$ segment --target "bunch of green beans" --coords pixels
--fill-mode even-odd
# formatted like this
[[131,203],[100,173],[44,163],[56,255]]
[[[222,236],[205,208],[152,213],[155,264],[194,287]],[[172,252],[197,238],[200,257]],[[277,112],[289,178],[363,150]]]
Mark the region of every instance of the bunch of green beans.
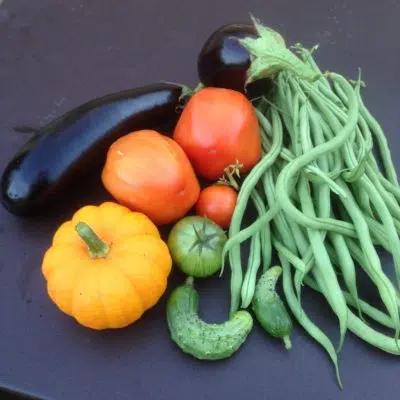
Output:
[[[290,71],[283,71],[278,74],[273,98],[268,99],[269,108],[262,104],[255,109],[259,120],[264,156],[243,181],[229,231],[229,239],[224,248],[224,260],[228,254],[231,270],[231,314],[250,305],[261,264],[264,270],[269,268],[274,254],[279,257],[283,270],[283,290],[287,304],[300,325],[325,349],[334,364],[340,386],[337,358],[348,330],[372,345],[392,354],[400,355],[400,328],[398,288],[400,284],[400,188],[387,141],[383,130],[364,104],[361,93],[361,77],[356,81],[350,81],[336,73],[321,73],[311,51],[297,44],[295,48],[301,59],[322,77],[313,82],[303,80]],[[303,308],[301,300],[303,285],[322,294],[338,320],[340,338],[336,348],[328,337],[309,317]],[[357,274],[364,272],[377,288],[384,309],[379,310],[360,298],[357,286]],[[377,251],[380,246],[393,256],[397,284],[393,283],[384,271]],[[248,226],[243,228],[243,218],[250,200],[255,206],[258,217]],[[250,240],[250,255],[246,270],[242,271],[241,246]],[[393,337],[385,336],[368,325],[368,319],[393,330]],[[379,162],[374,152],[379,154]]]

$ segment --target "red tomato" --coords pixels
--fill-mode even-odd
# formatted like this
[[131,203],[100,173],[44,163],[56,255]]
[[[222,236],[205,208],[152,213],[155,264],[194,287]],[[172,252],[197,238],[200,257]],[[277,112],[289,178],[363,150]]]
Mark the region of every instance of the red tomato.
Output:
[[212,185],[202,190],[196,204],[196,214],[203,217],[205,216],[217,224],[224,229],[229,227],[236,204],[237,198],[237,192],[231,187],[224,185]]
[[192,96],[182,113],[178,121],[173,138],[184,150],[191,162],[196,172],[207,179],[215,181],[224,174],[224,169],[237,161],[243,165],[242,173],[249,171],[259,160],[261,156],[261,141],[258,121],[253,106],[242,93],[228,89],[208,87],[200,90]]

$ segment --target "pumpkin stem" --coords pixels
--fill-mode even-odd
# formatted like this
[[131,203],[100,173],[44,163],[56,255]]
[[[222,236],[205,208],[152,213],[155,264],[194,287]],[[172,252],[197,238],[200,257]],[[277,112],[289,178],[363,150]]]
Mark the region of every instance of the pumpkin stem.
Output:
[[102,258],[106,257],[109,251],[109,247],[107,243],[103,242],[92,229],[89,225],[84,222],[80,222],[76,224],[75,229],[83,241],[87,244],[89,253],[92,259]]

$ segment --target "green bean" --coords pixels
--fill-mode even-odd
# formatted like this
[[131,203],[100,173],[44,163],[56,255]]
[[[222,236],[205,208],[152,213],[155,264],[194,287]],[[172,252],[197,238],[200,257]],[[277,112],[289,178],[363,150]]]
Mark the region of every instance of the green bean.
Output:
[[[238,194],[237,202],[239,206],[236,207],[233,215],[230,227],[230,233],[233,234],[238,231],[243,217],[248,200],[253,189],[262,176],[266,169],[270,167],[279,155],[282,144],[283,133],[280,124],[280,120],[277,112],[272,111],[272,116],[274,120],[274,140],[269,152],[252,170],[243,183]],[[270,128],[266,119],[261,113],[256,110],[256,114],[263,129],[266,130]]]
[[[311,165],[305,166],[305,170],[311,177],[313,176],[321,182],[326,182],[330,186],[332,191],[340,196],[344,196],[340,188],[328,175],[323,173],[319,169]],[[280,155],[281,158],[286,161],[292,161],[295,157],[292,152],[288,148],[282,147]],[[291,129],[291,122],[288,121],[288,114],[284,113],[282,117],[285,123],[286,129]],[[268,125],[265,130],[268,136],[272,137],[272,126]],[[293,106],[290,103],[291,111]],[[267,145],[267,150],[271,147]],[[338,161],[341,162],[339,157]],[[341,169],[340,167],[337,169]]]
[[[304,272],[306,268],[306,266],[303,260],[296,255],[274,236],[272,240],[273,244],[277,251],[283,255],[295,268],[297,272],[297,270],[304,274]],[[299,297],[298,292],[297,294],[298,299]],[[297,288],[296,291],[297,292]]]
[[[398,185],[394,184],[389,181],[381,174],[379,170],[377,170],[377,175],[379,180],[384,188],[395,197],[397,201],[400,201],[400,188]],[[374,165],[376,168],[377,169],[376,165]],[[376,162],[373,163],[376,164]]]
[[[360,177],[360,184],[369,194],[370,200],[374,205],[380,217],[387,232],[387,237],[390,247],[392,247],[392,253],[394,258],[396,275],[398,285],[400,288],[400,239],[398,234],[392,217],[381,195],[374,185],[371,182],[367,176]],[[355,167],[355,157],[351,150],[347,155],[348,159],[347,161],[350,167]],[[361,105],[361,99],[359,95],[359,101]],[[341,87],[342,83],[337,85]]]
[[[302,131],[303,145],[303,152],[305,153],[311,150],[312,146],[310,133],[312,133],[316,145],[321,145],[325,142],[322,127],[316,113],[309,103],[304,110],[305,118],[309,118],[310,125],[309,130],[305,129]],[[312,185],[316,201],[316,207],[318,211],[318,216],[324,218],[330,217],[331,211],[330,188],[326,185],[313,183]],[[325,172],[329,171],[327,154],[323,154],[319,159],[320,163],[320,169]],[[318,246],[322,246],[327,232],[320,232],[320,237]],[[309,272],[313,264],[312,262],[306,262],[307,269],[304,273],[305,277]],[[311,206],[306,205],[309,215],[315,216],[315,212]],[[312,242],[307,254],[314,250]],[[299,285],[298,280],[301,277],[295,278],[295,282]],[[314,262],[318,259],[313,254]],[[303,196],[308,196],[307,190]],[[312,201],[310,196],[308,200]],[[304,211],[304,202],[303,204],[303,213]],[[310,238],[310,234],[308,230],[308,234]],[[328,268],[333,268],[328,265]]]
[[[282,213],[278,213],[274,219],[274,223],[282,237],[286,246],[294,253],[296,253],[296,245],[293,239],[292,234],[288,225]],[[262,179],[265,194],[269,204],[274,204],[276,199],[275,198],[275,189],[273,179],[273,174],[271,169],[264,174],[263,181]]]
[[330,85],[328,88],[324,87],[318,86],[318,88],[322,95],[331,101],[331,103],[335,105],[344,111],[348,106],[348,100],[346,96],[343,91],[342,89],[340,93],[335,92],[332,88],[335,87],[335,83],[333,83],[333,87]]
[[264,215],[232,237],[229,238],[225,244],[222,256],[223,264],[224,264],[227,253],[236,246],[249,238],[254,234],[264,227],[268,223],[280,212],[281,208],[280,204],[277,202],[275,202]]
[[221,275],[224,268],[226,255],[229,253],[229,261],[231,269],[231,281],[230,285],[231,291],[231,305],[230,314],[232,315],[239,307],[240,298],[243,279],[243,274],[241,264],[241,258],[234,252],[238,250],[238,245],[266,226],[275,216],[279,212],[280,208],[279,203],[275,203],[262,217],[258,218],[254,224],[242,230],[234,236],[229,238],[224,247],[222,257]]
[[[320,182],[324,182],[329,185],[332,191],[341,197],[345,196],[341,189],[336,183],[328,174],[324,173],[318,168],[313,165],[307,165],[304,169],[305,172],[309,174],[310,179]],[[283,147],[280,156],[282,159],[289,162],[294,160],[295,158],[292,152],[288,149]],[[335,172],[333,175],[337,176],[338,174]]]
[[314,51],[318,49],[318,45],[314,46],[311,50],[305,48],[299,43],[297,43],[294,47],[300,54],[304,62],[308,64],[316,73],[321,75],[320,79],[319,79],[314,83],[323,86],[324,87],[330,88],[330,86],[329,82],[326,77],[322,73],[319,67],[315,61],[312,55]]
[[[388,145],[387,140],[382,129],[380,125],[376,120],[371,114],[365,105],[361,96],[359,94],[360,112],[361,116],[366,122],[369,126],[377,142],[381,157],[387,177],[388,181],[395,185],[398,185],[397,175],[391,156],[390,150]],[[340,93],[343,102],[347,98],[342,89],[337,83],[334,87],[337,93]]]
[[377,190],[375,186],[364,176],[361,180],[361,184],[365,190],[369,191],[370,199],[378,213],[381,219],[386,231],[386,235],[394,259],[395,269],[397,279],[397,283],[400,288],[400,239],[398,234],[392,217],[387,207],[380,194]]
[[[328,235],[332,243],[338,257],[338,261],[337,263],[343,275],[344,281],[347,287],[354,299],[359,313],[361,315],[356,279],[356,271],[354,262],[349,251],[345,240],[342,235],[330,231]],[[326,188],[320,188],[318,192],[320,204],[330,204],[330,198],[329,194],[321,193],[321,190],[326,190]],[[321,145],[323,138],[315,126],[314,131],[316,134],[316,143]],[[328,160],[323,158],[321,167],[325,170],[329,169]],[[310,114],[313,122],[316,118],[316,115]],[[325,216],[328,211],[327,209],[322,215]],[[317,124],[316,120],[313,124]],[[321,215],[321,209],[319,214]],[[329,254],[330,258],[331,254]]]
[[300,305],[301,303],[301,284],[302,286],[304,276],[309,272],[314,264],[314,258],[312,257],[308,260],[304,260],[300,258],[296,255],[291,252],[281,241],[274,237],[273,239],[273,244],[278,253],[282,254],[295,268],[295,277],[294,282],[296,295]]
[[[365,144],[361,130],[356,126],[354,130],[354,133],[349,136],[348,139],[341,148],[344,158],[349,166],[348,168],[342,171],[342,175],[347,182],[356,181],[364,172],[364,165],[366,162],[372,147],[372,140],[368,136],[368,131],[366,132],[367,140],[370,145]],[[313,85],[306,82],[302,82],[302,86],[307,90],[311,98],[319,107],[328,112],[327,115],[330,115],[327,121],[334,131],[338,131],[341,127],[341,123],[346,121],[347,114],[335,104],[328,99],[324,97],[324,103],[321,102],[321,95],[313,86]],[[361,146],[359,160],[357,164],[357,160],[352,158],[352,144],[357,137],[360,139]]]
[[[386,251],[391,252],[386,236],[386,233],[383,226],[379,222],[365,214],[362,214],[364,219],[368,226],[370,232],[373,245],[379,245],[383,247]],[[341,213],[342,220],[350,219],[347,212],[344,208],[343,204],[338,204],[338,207]],[[358,211],[362,213],[361,209]]]
[[[367,191],[360,187],[356,192],[355,195],[357,202],[362,210],[366,213],[369,217],[374,218],[374,214],[372,208],[371,209],[370,199],[369,195]],[[356,186],[359,186],[357,184],[356,182]]]
[[[372,136],[367,123],[360,114],[358,120],[358,125],[355,130],[356,138],[358,137],[360,141],[360,153],[358,159],[360,163],[367,157],[372,150],[373,146]],[[321,91],[325,98],[325,102],[328,107],[339,120],[343,124],[346,120],[346,108],[343,104],[339,98],[337,98],[331,90],[322,89]],[[301,84],[305,87],[315,95],[317,96],[320,95],[316,92],[314,86],[306,82],[304,82]],[[344,92],[341,88],[341,93],[345,96]],[[346,146],[350,147],[350,144],[346,142]],[[336,86],[340,85],[335,81]],[[358,99],[360,99],[360,96],[358,92]],[[335,128],[336,129],[340,126],[336,125]],[[347,97],[345,103],[347,106]],[[360,105],[361,108],[361,102]]]
[[[281,148],[283,135],[279,125],[280,121],[278,113],[273,109],[271,110],[274,127],[274,139],[270,151],[252,170],[243,183],[238,195],[237,204],[230,224],[229,233],[230,237],[236,237],[240,231],[240,227],[250,193],[259,180],[266,169],[270,167],[278,156]],[[231,268],[231,316],[239,307],[239,300],[241,291],[243,274],[241,270],[241,258],[240,245],[233,247],[229,255],[229,260]],[[267,131],[270,127],[265,117],[256,110],[257,116],[262,129]],[[223,273],[225,257],[228,249],[224,248],[223,259],[221,274]]]
[[[316,204],[319,209],[319,217],[330,217],[330,196],[329,187],[323,184],[319,185],[314,184],[313,187],[315,191],[316,199]],[[308,103],[308,116],[310,120],[310,131],[314,132],[315,144],[320,145],[324,143],[324,137],[322,132],[322,128],[317,117],[318,114],[315,113],[312,107]],[[311,150],[312,144],[307,125],[304,124],[302,137],[303,145],[303,152],[305,153]],[[307,257],[307,261],[305,264],[307,269],[303,275],[307,274],[313,265],[312,258],[316,258],[312,254],[312,247],[308,250]],[[322,155],[320,159],[321,168],[324,172],[328,170],[328,161],[326,155]],[[295,276],[295,282],[299,285],[300,273],[296,272],[298,277]],[[306,107],[302,111],[303,118],[307,118]],[[321,233],[321,244],[324,239],[326,233]],[[297,89],[301,91],[301,89],[297,84]]]
[[[306,233],[301,226],[291,219],[287,217],[286,213],[281,213],[283,214],[292,234],[295,239],[295,242],[300,254],[302,254],[306,253],[307,249],[309,249],[309,244]],[[309,258],[305,257],[305,261]]]
[[270,151],[272,145],[264,129],[261,127],[261,135],[262,153],[262,157],[266,156]]
[[279,253],[279,257],[281,261],[283,272],[283,288],[286,300],[291,311],[299,323],[309,335],[323,347],[328,354],[334,366],[338,383],[341,389],[342,387],[341,379],[339,373],[337,355],[333,346],[329,339],[308,317],[299,303],[294,293],[292,285],[291,276],[290,265],[283,255]]
[[[353,299],[353,302],[357,308],[361,317],[362,313],[356,285],[355,270],[355,266],[345,240],[342,236],[333,233],[329,233],[329,236],[332,242],[336,240],[336,245],[330,246],[327,242],[325,245],[332,263],[340,268],[346,285]],[[301,262],[304,266],[306,273],[303,275],[306,277],[314,264],[315,260],[312,251],[307,253]],[[295,276],[294,281],[296,285],[296,275]],[[337,238],[343,239],[343,241],[338,240]],[[299,273],[296,269],[296,274]]]
[[[396,292],[391,282],[383,272],[379,262],[378,264],[371,263],[370,259],[368,258],[352,239],[348,238],[347,240],[347,244],[351,254],[373,282],[377,288],[381,298],[389,314],[393,321],[393,323],[396,327],[396,337],[399,327],[399,314],[396,299]],[[361,239],[364,243],[364,239],[362,236]]]
[[335,82],[333,82],[333,90],[330,91],[336,96],[336,98],[340,99],[341,103],[346,107],[348,107],[348,99],[345,93],[339,84]]
[[[380,310],[372,306],[363,300],[359,300],[359,306],[362,313],[363,313],[376,322],[388,328],[395,329],[392,319],[386,314]],[[344,291],[344,295],[348,304],[354,307],[358,307],[350,293]],[[363,319],[360,317],[361,321]]]
[[368,154],[368,159],[371,157],[373,148],[373,143],[372,134],[370,130],[368,125],[365,120],[362,116],[359,116],[359,128],[362,135],[365,141],[366,147],[366,151]]
[[[342,236],[330,231],[329,236],[338,256],[338,263],[346,285],[357,304],[359,300],[356,283],[356,279],[355,266],[350,253],[347,247],[346,242]],[[316,189],[317,204],[319,207],[319,216],[329,216],[331,212],[330,209],[330,197],[329,188],[320,184]],[[310,108],[310,120],[313,133],[314,133],[316,144],[322,144],[324,140],[323,134],[316,113]],[[329,169],[327,157],[321,157],[321,168],[325,171]],[[359,304],[357,310],[361,313]]]
[[[241,291],[242,303],[242,308],[247,308],[251,302],[253,297],[256,284],[257,274],[261,264],[261,260],[260,255],[262,254],[264,265],[264,269],[266,269],[270,266],[272,250],[271,236],[269,224],[266,224],[266,228],[255,234],[251,239],[250,252],[246,273],[243,282]],[[266,211],[265,206],[261,197],[256,190],[252,190],[251,197],[259,215],[263,215]]]
[[363,215],[366,221],[375,245],[378,245],[382,247],[389,253],[391,253],[391,249],[388,242],[383,226],[379,222],[372,218],[367,215]]
[[[279,214],[282,221],[283,226],[287,226],[284,231],[281,231],[281,235],[285,240],[285,244],[288,246],[294,257],[298,258],[294,253],[296,253],[296,246],[302,256],[309,248],[309,243],[306,238],[306,234],[302,231],[301,227],[290,218],[286,218],[285,214],[282,212]],[[307,264],[307,260],[301,265],[295,264],[300,267],[296,269],[294,282],[295,286],[296,294],[301,303],[301,289],[303,277],[310,269],[314,259],[310,259]],[[268,176],[269,180],[269,185],[265,186],[265,192],[272,196],[275,196],[275,189],[272,176]],[[271,171],[277,178],[278,173],[276,168],[272,168]],[[289,238],[294,240],[294,245],[288,242]],[[311,252],[311,258],[312,256],[312,250]]]
[[[398,346],[398,342],[394,339],[374,330],[359,318],[348,308],[348,327],[350,331],[361,338],[361,339],[377,348],[379,348],[384,351],[388,353],[396,355],[400,355],[400,350]],[[373,309],[369,309],[372,313],[373,317],[371,318],[377,317],[380,322],[387,326],[389,325],[389,321],[385,318],[385,314],[381,315],[378,310]],[[318,288],[317,284],[309,279],[307,281],[307,285],[313,289],[320,292],[322,288]]]
[[363,116],[370,127],[375,139],[377,141],[381,156],[388,180],[394,185],[398,185],[397,174],[392,160],[390,151],[387,140],[380,125],[376,120],[371,114],[365,105],[360,95],[359,98],[361,115]]
[[[330,232],[330,237],[340,260],[339,264],[346,284],[355,300],[358,304],[358,297],[356,284],[355,269],[354,263],[349,252],[345,241],[343,237],[333,232]],[[357,174],[352,178],[358,179],[360,171],[359,169]],[[360,314],[360,308],[358,305],[358,310]],[[352,152],[348,152],[349,157]],[[356,171],[354,168],[353,172]]]
[[297,134],[297,127],[299,123],[299,106],[300,100],[299,95],[300,94],[296,93],[294,98],[293,105],[292,129],[291,133],[292,139],[291,144],[292,142],[292,150],[295,156],[298,156],[300,151],[300,147],[299,138]]
[[[277,200],[280,205],[289,216],[294,219],[300,224],[309,228],[314,229],[333,230],[339,233],[349,234],[349,232],[344,233],[344,224],[340,221],[332,219],[311,218],[305,215],[296,208],[292,203],[289,197],[293,187],[293,178],[301,169],[315,159],[333,149],[343,145],[354,129],[358,118],[358,105],[357,100],[349,83],[346,89],[349,93],[349,100],[351,100],[351,107],[349,110],[349,116],[348,120],[340,132],[331,140],[313,148],[312,150],[290,162],[282,171],[277,181]],[[345,80],[341,76],[333,75],[337,80]]]
[[[289,246],[290,250],[286,247],[286,251],[291,253],[293,258],[288,260],[291,262],[294,261],[293,265],[297,266],[295,274],[294,283],[297,297],[301,303],[301,289],[303,278],[310,270],[314,262],[311,249],[308,241],[306,237],[306,233],[302,231],[302,228],[291,219],[286,217],[285,213],[281,212],[280,215],[285,224],[289,228],[284,232],[282,232],[282,237],[286,239],[293,238],[294,242],[294,246]],[[302,256],[309,248],[311,250],[309,253],[309,258],[305,257],[304,262],[302,261],[297,263],[298,257],[292,252],[296,253],[296,247]],[[269,188],[269,192],[275,193],[275,189],[273,186]],[[285,242],[287,246],[289,244]]]
[[282,118],[286,127],[287,127],[290,136],[292,131],[290,122],[289,121],[289,115],[293,115],[292,107],[292,103],[288,101],[293,97],[286,97],[285,89],[287,86],[284,81],[285,77],[281,72],[278,76],[277,85],[277,92],[276,101],[279,107],[283,109]]
[[[331,164],[329,168],[330,172],[329,176],[334,177],[332,176],[338,177],[343,169],[343,161],[341,156],[340,147],[333,150],[326,155],[331,156],[332,160]],[[332,131],[330,127],[326,122],[322,115],[318,114],[319,124],[321,125],[325,140],[330,140],[336,135]]]
[[[269,223],[265,224],[265,228],[260,231],[260,239],[262,244],[261,248],[261,252],[263,265],[263,271],[269,268],[271,263],[272,253],[271,231]],[[266,208],[262,200],[257,191],[253,191],[252,196],[253,202],[256,206],[258,211],[259,216],[263,216],[266,212]]]
[[[236,253],[237,249],[233,248],[229,255],[229,262],[231,270],[230,289],[231,297],[230,312],[230,316],[234,315],[234,314],[239,308],[240,299],[241,291],[243,280],[243,274],[240,256]],[[222,271],[224,267],[224,261],[222,265]]]
[[345,240],[341,235],[331,232],[330,231],[329,236],[338,258],[338,265],[343,275],[344,282],[356,304],[358,312],[361,316],[361,310],[359,302],[359,298],[358,294],[356,278],[356,270],[354,262]]
[[[393,322],[388,315],[377,309],[366,302],[360,299],[359,305],[363,313],[373,320],[386,327],[394,329]],[[319,288],[317,284],[311,277],[307,277],[304,282],[312,289],[317,292],[321,293],[321,289]],[[353,307],[357,307],[356,303],[350,293],[343,291],[344,296],[348,304]]]
[[[291,259],[298,268],[303,269],[300,273],[302,277],[304,274],[304,265],[300,263],[296,263],[296,260],[299,260],[294,253],[296,253],[296,243],[293,236],[296,236],[296,232],[291,230],[285,217],[282,213],[278,213],[274,220],[274,224],[276,227],[278,234],[282,239],[285,244],[285,246],[276,240],[274,240],[274,244],[275,248],[279,251],[279,249],[288,257],[294,256]],[[269,202],[272,203],[275,201],[275,191],[273,174],[272,169],[265,173],[263,180],[265,194]],[[301,288],[301,282],[297,282],[295,289],[298,297],[300,300]],[[287,246],[290,250],[285,254],[285,249],[287,249]]]
[[[335,126],[337,129],[337,124]],[[362,171],[357,171],[360,172]],[[365,124],[364,123],[364,125],[365,125]],[[364,128],[364,130],[365,130],[365,129]],[[368,136],[368,135],[367,134],[367,136]]]
[[388,353],[395,355],[400,355],[400,350],[398,346],[398,341],[394,339],[376,331],[366,324],[349,310],[348,326],[350,331],[361,338],[361,339],[375,347],[380,349]]
[[[338,352],[339,352],[343,344],[347,327],[347,308],[345,300],[343,296],[335,273],[328,254],[322,240],[319,231],[311,229],[307,229],[308,234],[311,246],[313,250],[315,261],[314,273],[318,283],[323,282],[325,289],[324,294],[330,306],[339,319],[340,337],[338,348]],[[315,213],[312,201],[307,184],[303,178],[300,187],[300,196],[304,213],[314,216]]]
[[[295,271],[294,278],[294,283],[299,301],[301,304],[301,288],[303,284],[304,277],[307,276],[315,264],[315,259],[314,259],[312,247],[310,247],[310,253],[306,253],[303,259],[302,258],[302,262],[304,265],[303,270],[298,269]],[[309,257],[308,254],[312,254]]]
[[[313,189],[315,190],[316,200],[316,205],[318,212],[318,217],[330,217],[331,211],[331,207],[330,190],[328,186],[323,184],[313,184]],[[312,133],[316,145],[321,145],[325,142],[323,132],[317,116],[318,115],[312,107],[308,105],[308,116],[310,123],[310,132]],[[321,170],[325,172],[329,172],[328,159],[326,153],[319,158]],[[311,149],[311,136],[308,141],[306,137],[311,135],[304,134],[304,139],[305,138],[303,147],[304,147],[303,151],[306,152]]]
[[241,289],[241,297],[242,301],[241,305],[244,309],[248,307],[252,300],[254,293],[256,284],[257,274],[259,268],[261,264],[261,256],[260,258],[261,250],[260,233],[258,232],[251,238],[250,253],[247,270],[245,275]]
[[387,192],[387,191],[382,184],[377,175],[373,170],[373,169],[370,165],[366,165],[366,173],[372,184],[374,185],[381,195],[383,199],[391,214],[395,217],[399,219],[400,217],[400,207],[398,203],[395,199],[393,195]]
[[[303,146],[312,147],[311,141],[309,137],[306,137],[301,134],[302,130],[308,130],[308,119],[306,116],[304,110],[302,113],[301,109],[305,110],[304,104],[308,101],[305,95],[301,89],[296,79],[290,78],[288,80],[289,85],[292,89],[291,88],[292,92],[296,94],[297,102],[294,102],[293,109],[293,124],[294,128],[293,135],[294,139],[293,142],[294,152],[295,156],[300,156],[304,151]],[[314,160],[309,164],[317,168],[316,160]],[[306,140],[306,143],[303,141]]]
[[[238,202],[242,203],[247,201],[254,187],[260,179],[265,171],[267,169],[271,166],[279,155],[281,149],[283,136],[282,128],[279,115],[273,108],[271,111],[274,130],[274,140],[269,152],[251,171],[242,184],[241,188],[238,195]],[[260,123],[264,130],[266,130],[270,127],[264,115],[263,115],[256,109],[256,113]],[[239,218],[240,214],[244,214],[244,207],[237,207],[231,220],[235,220]]]

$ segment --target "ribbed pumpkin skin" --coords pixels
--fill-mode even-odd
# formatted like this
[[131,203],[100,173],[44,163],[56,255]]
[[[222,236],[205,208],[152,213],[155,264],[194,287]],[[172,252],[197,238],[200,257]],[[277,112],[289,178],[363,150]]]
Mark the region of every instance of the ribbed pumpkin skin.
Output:
[[[81,325],[98,330],[125,327],[140,318],[144,312],[155,305],[165,291],[172,264],[172,260],[167,246],[160,237],[158,229],[148,217],[141,213],[131,211],[127,208],[112,202],[105,202],[99,206],[89,205],[82,208],[73,215],[72,219],[64,223],[57,229],[50,247],[43,256],[42,271],[47,283],[47,290],[50,297],[60,310],[76,319]],[[105,258],[92,259],[88,251],[88,247],[75,230],[75,225],[79,222],[84,222],[89,225],[99,238],[110,246],[110,250]]]

